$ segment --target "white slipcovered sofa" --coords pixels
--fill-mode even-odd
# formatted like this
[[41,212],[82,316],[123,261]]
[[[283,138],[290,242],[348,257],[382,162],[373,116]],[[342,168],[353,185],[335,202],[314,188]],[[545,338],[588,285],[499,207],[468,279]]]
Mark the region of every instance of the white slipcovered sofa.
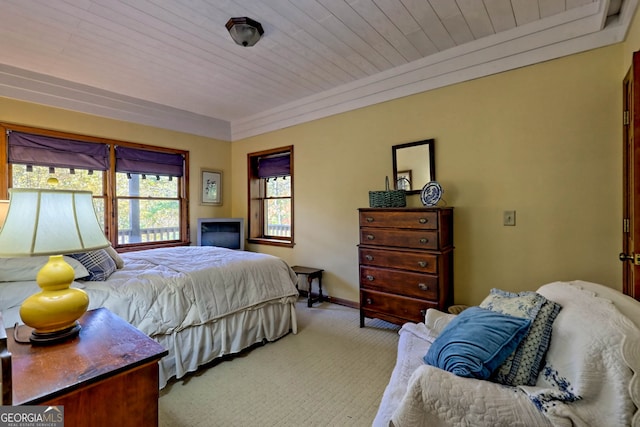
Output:
[[447,330],[464,328],[458,322],[451,323],[456,316],[429,309],[424,323],[406,323],[400,331],[397,361],[373,423],[374,427],[455,426],[513,426],[585,426],[601,427],[627,426],[640,427],[640,302],[608,287],[583,281],[549,283],[539,288],[535,293],[561,306],[550,325],[551,335],[533,385],[504,385],[495,381],[495,373],[487,380],[465,377],[426,363],[424,359],[433,343],[441,344]]

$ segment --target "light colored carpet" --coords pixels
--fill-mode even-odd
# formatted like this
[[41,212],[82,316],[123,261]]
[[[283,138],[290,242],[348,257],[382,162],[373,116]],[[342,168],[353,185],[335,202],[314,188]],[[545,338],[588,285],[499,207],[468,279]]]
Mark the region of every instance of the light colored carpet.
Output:
[[370,426],[373,420],[396,359],[399,327],[380,320],[366,319],[366,328],[359,328],[359,310],[324,302],[311,308],[306,308],[306,300],[301,299],[297,305],[299,331],[296,335],[290,334],[277,341],[258,347],[227,360],[212,365],[180,380],[170,382],[160,393],[159,408],[160,427],[265,426]]

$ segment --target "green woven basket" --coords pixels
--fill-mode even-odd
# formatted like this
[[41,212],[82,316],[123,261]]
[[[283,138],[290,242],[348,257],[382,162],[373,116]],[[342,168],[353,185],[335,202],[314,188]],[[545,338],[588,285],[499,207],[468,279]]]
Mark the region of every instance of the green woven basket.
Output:
[[385,180],[386,187],[386,191],[369,191],[369,206],[377,208],[396,207],[406,207],[406,194],[405,190],[390,190],[388,176]]

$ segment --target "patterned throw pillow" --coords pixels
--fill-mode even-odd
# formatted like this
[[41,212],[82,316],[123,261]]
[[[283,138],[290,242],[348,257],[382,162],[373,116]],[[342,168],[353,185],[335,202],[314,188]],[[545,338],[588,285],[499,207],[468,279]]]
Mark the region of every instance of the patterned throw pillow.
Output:
[[124,267],[124,261],[117,251],[110,245],[104,249],[111,257],[114,261],[117,269],[120,269]]
[[90,275],[82,280],[90,281],[105,281],[112,273],[116,271],[116,264],[110,255],[103,249],[93,251],[84,253],[70,254],[69,256],[76,259],[86,268]]
[[499,383],[512,386],[521,385],[535,385],[539,372],[550,342],[552,325],[561,308],[559,304],[549,300],[535,292],[511,293],[496,289],[492,289],[489,296],[481,303],[480,307],[501,313],[532,320],[531,327],[527,335],[516,349],[498,368],[492,375],[492,379]]

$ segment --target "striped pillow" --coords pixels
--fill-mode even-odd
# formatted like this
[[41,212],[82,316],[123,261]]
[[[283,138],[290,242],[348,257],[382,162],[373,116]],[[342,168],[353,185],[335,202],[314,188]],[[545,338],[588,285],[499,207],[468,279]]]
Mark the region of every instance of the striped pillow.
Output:
[[112,273],[116,271],[116,265],[112,257],[103,249],[99,249],[91,252],[71,254],[69,256],[77,260],[86,268],[90,275],[82,280],[90,281],[105,281]]

